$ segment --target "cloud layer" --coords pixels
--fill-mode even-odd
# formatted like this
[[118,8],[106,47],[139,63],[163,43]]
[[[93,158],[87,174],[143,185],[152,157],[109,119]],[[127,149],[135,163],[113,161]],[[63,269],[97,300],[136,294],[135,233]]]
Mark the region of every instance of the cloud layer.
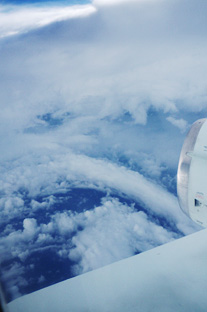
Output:
[[23,5],[25,6],[0,5],[0,38],[2,38],[27,32],[34,29],[46,26],[55,22],[58,22],[73,18],[78,18],[86,16],[91,14],[96,11],[95,7],[88,5],[80,6],[76,5],[72,6],[62,6],[57,4],[54,6],[49,7],[47,6],[33,6]]
[[[28,286],[34,283],[40,287],[47,286],[50,282],[46,272],[36,272],[37,280],[33,280],[32,273],[39,265],[31,260],[31,255],[50,252],[69,266],[68,270],[78,274],[148,249],[200,229],[180,212],[176,196],[176,172],[180,151],[186,131],[194,120],[205,116],[207,93],[206,30],[205,3],[201,1],[169,1],[120,1],[109,5],[108,1],[95,1],[87,6],[64,8],[45,7],[15,8],[1,7],[2,27],[0,46],[1,59],[0,76],[0,137],[1,141],[0,168],[0,212],[2,233],[0,243],[4,281],[7,285],[10,299],[30,290]],[[69,195],[81,188],[103,193],[102,199],[80,211],[77,204],[69,205]],[[81,202],[88,200],[85,195]],[[11,32],[17,35],[8,36]]]

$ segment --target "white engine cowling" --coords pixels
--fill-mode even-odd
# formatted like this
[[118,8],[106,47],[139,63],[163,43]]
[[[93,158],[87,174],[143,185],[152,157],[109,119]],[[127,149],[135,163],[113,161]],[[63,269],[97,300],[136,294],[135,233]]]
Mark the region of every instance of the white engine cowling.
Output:
[[194,221],[204,227],[207,227],[207,119],[200,119],[193,124],[185,140],[182,148],[178,167],[177,180],[177,192],[181,209]]

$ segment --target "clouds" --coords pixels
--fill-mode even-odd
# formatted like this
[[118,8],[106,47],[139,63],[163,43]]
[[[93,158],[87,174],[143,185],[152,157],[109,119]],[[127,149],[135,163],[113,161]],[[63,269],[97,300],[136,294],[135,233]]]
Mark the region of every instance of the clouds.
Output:
[[[115,7],[100,7],[96,13],[86,18],[67,21],[58,25],[45,28],[43,32],[38,32],[21,40],[21,44],[11,43],[11,47],[2,52],[2,59],[7,66],[1,69],[7,71],[2,80],[1,98],[7,107],[2,110],[2,119],[6,120],[10,127],[25,128],[29,124],[39,123],[37,115],[56,112],[60,114],[70,113],[75,115],[94,116],[96,120],[102,118],[109,118],[113,120],[122,116],[125,112],[129,113],[135,124],[147,124],[149,108],[180,116],[186,109],[191,112],[204,109],[206,97],[206,52],[205,41],[198,37],[194,37],[194,43],[191,37],[186,36],[186,30],[180,19],[175,23],[179,25],[179,37],[174,33],[173,22],[174,15],[169,14],[173,4],[136,2],[130,5],[123,4]],[[26,114],[24,119],[20,111],[16,109],[17,105],[11,103],[18,103],[18,108],[22,108]],[[154,15],[149,15],[150,5],[154,7]],[[16,57],[12,56],[13,45],[15,45]],[[176,2],[173,8],[177,10],[178,3]],[[57,43],[51,49],[52,41]],[[197,25],[197,33],[202,33]],[[51,38],[50,28],[54,34]],[[181,43],[185,37],[185,44]],[[14,113],[16,117],[14,123]]]
[[[180,212],[175,194],[175,180],[179,154],[188,125],[206,113],[207,82],[206,41],[206,25],[202,1],[163,1],[122,1],[115,4],[99,1],[83,7],[64,8],[36,7],[1,12],[2,18],[6,18],[2,34],[8,35],[9,31],[17,31],[18,35],[5,38],[0,41],[1,64],[0,69],[0,130],[1,148],[0,185],[1,189],[0,210],[2,232],[1,249],[4,261],[12,258],[13,264],[4,263],[4,275],[14,267],[14,284],[8,284],[14,295],[26,291],[15,276],[25,276],[39,265],[35,263],[29,263],[31,255],[55,254],[59,261],[67,261],[68,269],[73,268],[73,274],[87,271],[190,233],[200,229]],[[69,205],[69,192],[73,193],[78,187],[104,193],[101,203],[97,202],[78,210],[79,204]],[[49,279],[44,272],[37,272],[36,284],[46,283]],[[21,18],[22,24],[16,23],[23,13],[25,18]]]
[[171,117],[167,117],[167,120],[173,125],[177,127],[183,132],[185,132],[185,131],[187,128],[187,124],[186,120],[180,119],[176,119],[170,116]]
[[[113,118],[121,115],[124,111],[128,111],[136,123],[145,124],[147,120],[147,113],[150,106],[168,112],[179,110],[176,103],[178,99],[187,103],[189,109],[195,109],[200,105],[204,106],[203,100],[196,95],[197,99],[192,104],[192,92],[196,94],[201,92],[205,94],[205,84],[206,78],[204,68],[206,63],[205,58],[205,44],[200,51],[200,44],[191,44],[189,39],[183,47],[178,38],[175,43],[173,38],[168,39],[168,32],[173,32],[173,28],[169,29],[164,25],[170,22],[166,19],[162,21],[163,15],[169,13],[170,7],[158,5],[157,14],[148,17],[150,24],[146,20],[147,11],[149,4],[140,3],[134,4],[134,11],[133,15],[129,6],[125,7],[100,8],[98,12],[82,21],[71,21],[63,23],[61,27],[53,28],[53,38],[57,43],[51,51],[49,41],[48,46],[44,44],[44,49],[39,50],[39,41],[31,41],[31,49],[27,50],[22,61],[27,67],[26,72],[14,63],[15,73],[23,73],[23,80],[18,79],[18,89],[20,93],[20,97],[24,96],[27,101],[32,102],[24,87],[28,80],[32,88],[28,86],[28,92],[38,101],[52,102],[49,93],[61,103],[61,109],[68,110],[77,113],[81,112],[89,114],[91,105],[94,112],[98,110],[101,117],[109,116]],[[185,30],[181,27],[179,36],[185,36]],[[199,53],[199,64],[194,57],[195,53]],[[22,52],[20,47],[18,55],[20,61]],[[45,35],[48,42],[49,34],[49,28]],[[198,81],[195,80],[195,75],[200,77]],[[141,23],[142,27],[138,27],[136,23]],[[84,37],[79,37],[80,33],[84,33]],[[56,104],[53,109],[60,109]],[[42,81],[42,89],[38,81]],[[44,36],[39,32],[40,39]],[[160,33],[163,38],[160,43]],[[120,108],[120,98],[123,103]],[[141,17],[144,12],[145,20]],[[117,16],[115,23],[113,17]],[[149,25],[154,24],[154,29]],[[95,24],[91,28],[91,23]]]
[[[71,210],[55,213],[50,215],[50,220],[46,223],[41,223],[33,218],[24,218],[22,225],[22,230],[15,231],[6,236],[2,237],[0,241],[1,246],[4,245],[2,278],[6,286],[13,298],[19,295],[29,283],[34,285],[34,279],[32,272],[36,265],[35,259],[39,257],[39,253],[49,249],[57,255],[57,263],[68,258],[71,262],[72,275],[77,275],[127,257],[167,242],[180,236],[175,232],[164,229],[161,225],[155,223],[149,219],[146,213],[136,210],[133,205],[122,204],[117,198],[106,197],[102,199],[102,204],[90,210],[76,213]],[[46,281],[41,276],[35,276],[37,283]]]
[[[45,267],[43,271],[37,271],[38,265],[35,259],[40,259],[40,254],[45,255],[42,261],[50,262],[50,255],[56,255],[55,265],[58,267],[63,265],[61,261],[65,262],[70,261],[67,265],[67,273],[63,276],[70,277],[94,269],[172,240],[184,234],[192,233],[200,228],[183,215],[174,196],[155,183],[149,181],[143,176],[138,173],[108,161],[70,153],[70,155],[50,155],[50,159],[35,157],[25,159],[24,166],[21,158],[18,167],[16,162],[3,178],[4,182],[1,189],[4,199],[1,204],[1,220],[3,229],[0,241],[2,269],[2,277],[5,282],[10,299],[27,292],[27,286],[22,282],[27,280],[33,290],[43,286],[38,282],[42,274],[47,276],[44,281],[43,285],[48,286],[51,282],[51,275]],[[89,196],[90,192],[85,199],[78,196],[83,202],[83,211],[76,211],[79,205],[68,201],[68,196],[72,196],[75,187],[82,187],[93,190],[98,189],[110,195],[102,198],[101,204],[86,206],[85,201]],[[14,266],[14,271],[8,280],[7,274],[11,269],[11,261]],[[64,277],[54,275],[52,282],[57,282]],[[13,201],[8,216],[8,202]],[[58,206],[62,201],[65,206]],[[17,263],[19,269],[15,270]],[[63,194],[61,199],[58,194]]]
[[[83,231],[78,232],[72,239],[73,248],[69,251],[69,258],[75,262],[74,268],[76,275],[102,266],[137,253],[152,248],[152,245],[166,242],[174,238],[174,234],[168,232],[160,226],[156,225],[148,220],[147,215],[143,212],[137,212],[131,207],[123,205],[114,199],[104,201],[103,206],[97,207],[92,211],[85,212],[85,224],[87,224]],[[154,241],[153,237],[156,237],[157,242]]]
[[8,6],[0,5],[0,28],[1,26],[0,38],[19,34],[24,33],[36,28],[43,27],[52,23],[61,21],[72,18],[83,17],[91,14],[95,12],[95,8],[91,5],[79,6],[60,6],[58,5],[49,7],[39,6],[31,6],[25,5],[20,7],[16,6],[6,5]]
[[[72,187],[79,187],[98,188],[104,190],[115,190],[120,194],[125,194],[130,198],[142,202],[150,214],[166,218],[174,223],[180,231],[186,234],[193,230],[192,224],[188,219],[184,217],[178,206],[177,199],[160,185],[156,184],[137,172],[128,169],[123,166],[119,166],[111,162],[104,160],[96,159],[86,156],[69,153],[70,155],[62,155],[51,156],[50,160],[46,159],[43,164],[43,159],[38,158],[34,164],[29,163],[21,166],[21,179],[17,180],[20,174],[15,165],[8,176],[2,184],[2,190],[5,194],[2,200],[2,206],[1,214],[5,219],[5,216],[12,218],[20,213],[29,212],[28,208],[35,212],[35,211],[48,209],[57,202],[52,194],[65,193]],[[35,226],[34,221],[25,219],[24,226],[26,233],[34,232]],[[41,203],[34,199],[38,196],[47,198]],[[63,232],[65,226],[64,219],[58,220],[62,226]],[[8,216],[8,205],[12,200],[12,207]],[[32,160],[35,161],[34,154]],[[12,176],[13,181],[9,181]]]

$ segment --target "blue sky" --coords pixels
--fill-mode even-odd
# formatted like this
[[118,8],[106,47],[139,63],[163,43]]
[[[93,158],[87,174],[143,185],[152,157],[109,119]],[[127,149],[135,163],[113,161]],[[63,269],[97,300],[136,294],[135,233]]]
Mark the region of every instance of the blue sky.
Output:
[[[193,121],[206,116],[207,84],[207,54],[205,4],[201,1],[119,1],[95,0],[91,3],[73,7],[67,4],[42,6],[25,4],[21,6],[4,4],[0,6],[0,51],[1,55],[0,78],[0,137],[1,143],[0,166],[0,217],[3,230],[0,240],[0,250],[5,264],[3,275],[11,296],[20,296],[22,289],[28,285],[25,278],[34,263],[27,264],[33,252],[53,251],[60,260],[69,259],[75,265],[69,268],[77,275],[172,240],[180,236],[189,234],[200,229],[183,214],[178,205],[176,194],[176,175],[179,156],[185,136]],[[78,211],[76,202],[69,199],[70,193],[77,195],[77,190],[88,189],[81,198],[82,208]],[[85,200],[92,195],[94,200]],[[39,281],[44,281],[44,277],[39,276]]]

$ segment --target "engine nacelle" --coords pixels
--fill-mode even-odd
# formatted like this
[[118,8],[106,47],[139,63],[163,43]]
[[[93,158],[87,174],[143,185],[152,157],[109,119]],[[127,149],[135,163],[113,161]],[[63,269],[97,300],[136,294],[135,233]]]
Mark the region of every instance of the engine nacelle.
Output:
[[193,124],[185,140],[182,148],[180,157],[179,161],[177,177],[177,192],[181,208],[185,214],[186,214],[194,221],[204,227],[207,227],[207,119],[200,119]]

